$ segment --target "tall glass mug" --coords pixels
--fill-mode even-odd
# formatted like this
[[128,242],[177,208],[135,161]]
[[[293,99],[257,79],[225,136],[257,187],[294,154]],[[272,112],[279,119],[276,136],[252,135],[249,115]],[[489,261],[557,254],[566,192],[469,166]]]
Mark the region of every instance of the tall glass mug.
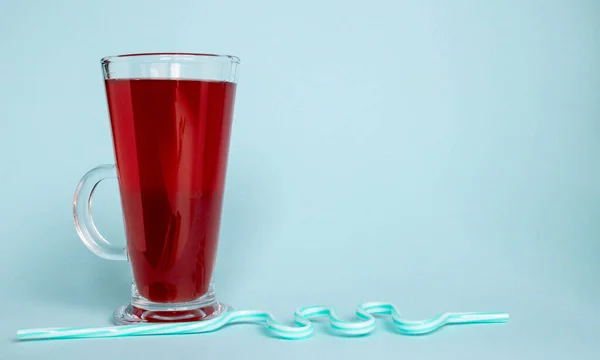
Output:
[[[237,68],[240,62],[236,56],[178,53],[124,54],[101,59],[117,165],[103,165],[90,170],[81,180],[76,191],[73,204],[75,226],[83,243],[98,256],[112,260],[130,260],[134,277],[131,303],[116,310],[113,319],[120,324],[148,322],[195,321],[211,318],[227,310],[226,306],[216,300],[212,279],[218,240],[236,85]],[[114,246],[99,233],[92,219],[91,209],[94,190],[101,180],[117,177],[118,181],[126,234],[126,247]]]

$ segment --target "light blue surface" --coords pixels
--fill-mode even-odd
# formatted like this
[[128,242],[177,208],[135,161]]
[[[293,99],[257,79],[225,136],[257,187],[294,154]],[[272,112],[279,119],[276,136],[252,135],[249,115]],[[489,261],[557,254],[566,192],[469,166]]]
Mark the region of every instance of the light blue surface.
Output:
[[[596,1],[301,1],[30,1],[4,0],[0,2],[0,146],[3,157],[1,178],[0,325],[0,359],[105,359],[134,358],[311,359],[315,358],[506,359],[594,359],[599,356],[600,286],[600,3]],[[278,319],[291,322],[294,309],[315,304],[334,305],[342,318],[352,319],[355,305],[368,301],[390,301],[408,318],[427,318],[446,311],[510,311],[510,324],[472,327],[451,327],[427,337],[403,337],[384,325],[368,337],[351,339],[327,336],[327,324],[318,324],[314,338],[300,343],[270,339],[259,326],[231,327],[209,335],[19,343],[13,341],[16,328],[108,325],[112,311],[128,299],[129,271],[126,264],[96,258],[79,242],[70,216],[72,196],[79,178],[94,165],[114,161],[99,59],[106,55],[148,51],[191,51],[235,54],[242,58],[216,279],[219,298],[239,308],[270,310]],[[94,203],[98,225],[107,238],[124,241],[116,181],[101,185]]]

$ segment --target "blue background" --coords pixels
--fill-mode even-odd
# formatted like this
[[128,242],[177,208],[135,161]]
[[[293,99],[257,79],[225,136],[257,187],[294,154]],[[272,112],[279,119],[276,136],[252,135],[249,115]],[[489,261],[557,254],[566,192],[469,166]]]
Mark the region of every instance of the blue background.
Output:
[[[600,2],[592,0],[426,1],[140,1],[1,1],[0,6],[0,151],[1,155],[0,250],[0,359],[224,358],[316,358],[507,359],[558,358],[589,359],[598,357],[600,286]],[[99,62],[101,56],[147,51],[179,51],[235,54],[242,58],[216,277],[218,297],[238,308],[261,308],[291,322],[294,308],[319,303],[334,305],[345,318],[352,318],[355,306],[364,301],[393,301],[408,318],[422,318],[446,311],[510,311],[513,320],[507,325],[447,328],[429,337],[404,337],[393,332],[385,319],[372,336],[354,339],[331,337],[322,323],[311,340],[291,343],[267,337],[259,326],[232,327],[207,336],[191,336],[19,343],[13,341],[16,328],[108,325],[112,310],[129,299],[129,265],[96,258],[78,239],[71,218],[72,197],[79,178],[94,165],[115,161]],[[125,242],[116,180],[101,184],[94,204],[99,229],[116,243]]]

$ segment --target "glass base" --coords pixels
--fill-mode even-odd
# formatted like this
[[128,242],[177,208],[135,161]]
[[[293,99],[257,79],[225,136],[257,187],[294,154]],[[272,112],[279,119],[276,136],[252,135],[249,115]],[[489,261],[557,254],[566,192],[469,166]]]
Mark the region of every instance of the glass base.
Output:
[[213,305],[192,310],[155,311],[138,308],[130,304],[119,307],[113,314],[113,321],[118,325],[126,325],[144,323],[184,322],[198,321],[207,320],[218,316],[230,310],[230,307],[217,301]]
[[140,296],[134,283],[132,286],[132,300],[130,304],[119,307],[113,314],[113,321],[119,325],[123,325],[147,323],[186,322],[207,320],[218,316],[230,310],[229,306],[217,301],[215,295],[214,288],[212,283],[207,294],[193,301],[178,303],[159,303],[153,302]]

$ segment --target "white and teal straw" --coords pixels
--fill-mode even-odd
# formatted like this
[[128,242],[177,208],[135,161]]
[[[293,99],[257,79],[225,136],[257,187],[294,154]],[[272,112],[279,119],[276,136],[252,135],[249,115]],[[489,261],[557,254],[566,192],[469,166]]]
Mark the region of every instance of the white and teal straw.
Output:
[[21,330],[17,331],[17,339],[24,340],[87,338],[120,337],[132,336],[157,335],[194,334],[212,332],[220,329],[226,325],[244,323],[264,323],[272,336],[284,339],[305,339],[312,336],[314,329],[309,319],[322,316],[327,316],[334,331],[343,336],[356,336],[370,334],[375,328],[375,315],[390,315],[398,331],[403,334],[410,335],[419,335],[431,333],[446,325],[458,324],[503,323],[509,321],[509,314],[488,312],[446,313],[427,320],[417,321],[411,321],[402,319],[396,307],[390,303],[378,302],[368,302],[357,307],[356,314],[358,321],[346,321],[339,318],[333,308],[324,306],[311,306],[298,309],[294,314],[295,326],[284,325],[278,322],[267,312],[252,310],[243,310],[231,311],[212,319],[198,322],[128,325],[121,326],[86,328],[52,328]]

